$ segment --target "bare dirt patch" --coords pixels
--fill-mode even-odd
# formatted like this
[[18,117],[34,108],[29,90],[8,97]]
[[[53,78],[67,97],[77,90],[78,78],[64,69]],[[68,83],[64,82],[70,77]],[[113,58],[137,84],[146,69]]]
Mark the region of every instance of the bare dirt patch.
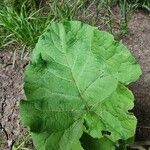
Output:
[[23,86],[23,74],[24,68],[27,63],[29,58],[24,56],[24,60],[20,60],[21,56],[20,50],[16,50],[16,55],[14,51],[4,51],[0,52],[0,128],[1,128],[0,132],[1,146],[2,144],[4,150],[10,149],[10,148],[17,137],[23,134],[23,129],[20,124],[19,115],[18,117],[19,106],[18,108],[20,99],[24,97]]

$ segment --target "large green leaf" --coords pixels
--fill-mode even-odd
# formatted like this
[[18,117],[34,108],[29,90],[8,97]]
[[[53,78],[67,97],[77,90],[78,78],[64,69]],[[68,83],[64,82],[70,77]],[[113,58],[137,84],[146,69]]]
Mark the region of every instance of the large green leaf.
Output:
[[[72,22],[59,23],[55,23],[48,27],[46,32],[41,36],[33,52],[33,57],[25,72],[25,83],[24,87],[27,101],[22,101],[20,106],[21,118],[25,126],[29,126],[32,133],[33,140],[35,145],[38,150],[70,150],[79,145],[78,144],[84,130],[96,139],[107,136],[101,133],[105,132],[110,132],[111,134],[109,138],[114,141],[121,139],[127,139],[133,136],[134,134],[136,123],[135,117],[128,113],[128,109],[133,108],[133,97],[129,91],[123,86],[138,79],[141,72],[140,68],[136,61],[127,49],[122,44],[115,41],[113,36],[96,28],[77,21],[70,21]],[[92,125],[96,123],[96,127]],[[127,130],[131,127],[130,131]]]

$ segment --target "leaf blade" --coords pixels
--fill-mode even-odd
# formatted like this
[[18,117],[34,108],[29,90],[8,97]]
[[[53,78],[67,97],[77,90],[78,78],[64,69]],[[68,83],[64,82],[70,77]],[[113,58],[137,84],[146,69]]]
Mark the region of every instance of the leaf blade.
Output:
[[[85,119],[89,124],[90,131],[87,132],[95,138],[102,138],[106,136],[102,132],[107,130],[112,133],[111,140],[115,142],[120,139],[126,139],[131,137],[134,133],[136,122],[133,116],[130,122],[129,117],[125,118],[127,111],[133,107],[133,103],[130,99],[133,101],[133,97],[126,98],[126,93],[121,95],[118,91],[118,86],[123,86],[122,91],[126,90],[123,85],[135,81],[140,76],[141,72],[140,68],[136,61],[127,49],[121,44],[115,41],[112,35],[102,31],[100,31],[96,28],[82,23],[78,21],[69,21],[71,22],[59,23],[55,23],[48,27],[46,32],[41,36],[34,50],[32,59],[25,72],[25,83],[24,87],[26,96],[28,100],[24,102],[21,102],[20,108],[21,118],[25,126],[29,126],[32,133],[34,142],[37,148],[41,150],[48,149],[53,150],[70,150],[74,144],[77,144],[83,133],[85,125]],[[125,126],[121,126],[121,120],[118,120],[114,117],[113,102],[121,106],[123,106],[123,110],[120,109],[118,114],[126,119],[126,123],[124,124],[133,125],[129,133],[123,134],[126,130]],[[119,99],[119,96],[126,100],[122,103]],[[120,131],[115,131],[115,127],[121,127]],[[111,120],[114,125],[113,127],[107,118],[111,119]],[[96,114],[96,117],[92,118],[91,113]],[[94,126],[90,124],[96,124],[98,121],[98,125]],[[124,108],[125,104],[129,107]],[[118,108],[116,104],[114,108]],[[75,126],[75,124],[79,124],[79,126]],[[74,128],[70,129],[74,124]],[[98,109],[103,110],[103,113]],[[86,118],[88,113],[89,118]]]

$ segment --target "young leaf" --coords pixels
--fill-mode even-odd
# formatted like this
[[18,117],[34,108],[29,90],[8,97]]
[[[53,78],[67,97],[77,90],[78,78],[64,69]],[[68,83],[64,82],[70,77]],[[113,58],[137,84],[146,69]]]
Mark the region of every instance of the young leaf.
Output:
[[89,135],[84,133],[81,139],[81,141],[80,139],[82,145],[85,150],[115,150],[115,148],[116,144],[112,142],[112,141],[107,138],[103,137],[105,138],[97,139],[95,139],[90,136]]
[[[120,139],[127,139],[133,136],[135,131],[136,123],[135,117],[128,113],[128,109],[133,108],[133,98],[131,94],[124,86],[138,79],[141,73],[140,68],[136,61],[127,49],[127,48],[114,40],[113,36],[96,28],[78,21],[69,21],[71,22],[59,23],[55,23],[48,27],[45,33],[40,38],[34,50],[32,59],[25,72],[25,83],[24,88],[27,99],[27,101],[22,101],[20,106],[21,118],[25,126],[30,127],[34,143],[38,150],[70,150],[78,143],[86,127],[86,132],[97,138],[101,138],[107,136],[102,132],[106,132],[110,133],[110,139],[115,142]],[[130,131],[127,129],[132,126]]]

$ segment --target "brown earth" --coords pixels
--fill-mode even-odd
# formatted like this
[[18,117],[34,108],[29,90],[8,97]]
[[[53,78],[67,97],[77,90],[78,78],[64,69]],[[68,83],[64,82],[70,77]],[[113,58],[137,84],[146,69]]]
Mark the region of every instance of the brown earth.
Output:
[[143,73],[140,79],[135,83],[131,86],[131,88],[135,96],[136,101],[135,102],[135,106],[134,110],[135,114],[138,119],[138,125],[136,138],[139,140],[150,140],[150,14],[146,14],[139,12],[137,12],[130,23],[130,33],[123,39],[123,43],[130,49],[133,54],[137,59],[141,66]]
[[[30,57],[28,53],[24,53],[24,54],[21,60],[21,50],[13,48],[13,49],[8,51],[4,50],[0,52],[0,132],[1,150],[10,150],[14,142],[23,135],[25,130],[22,127],[19,120],[18,111],[19,100],[24,97],[23,86],[23,77],[22,79],[24,69]],[[139,144],[136,144],[137,149],[141,149],[138,145],[148,145],[150,140],[150,15],[143,12],[137,12],[133,17],[130,23],[129,28],[129,34],[121,40],[130,49],[133,54],[137,59],[141,65],[143,71],[143,75],[141,76],[140,80],[130,86],[135,95],[135,100],[136,98],[134,112],[138,119],[138,124],[136,136],[136,140]]]
[[0,130],[0,139],[2,147],[2,150],[9,150],[16,139],[17,137],[22,135],[23,133],[23,129],[20,124],[18,113],[19,109],[19,100],[24,97],[23,86],[23,80],[22,80],[24,68],[29,59],[30,58],[26,56],[21,60],[20,61],[21,55],[21,51],[20,49],[16,50],[16,54],[13,48],[13,50],[11,51],[4,51],[0,52]]

